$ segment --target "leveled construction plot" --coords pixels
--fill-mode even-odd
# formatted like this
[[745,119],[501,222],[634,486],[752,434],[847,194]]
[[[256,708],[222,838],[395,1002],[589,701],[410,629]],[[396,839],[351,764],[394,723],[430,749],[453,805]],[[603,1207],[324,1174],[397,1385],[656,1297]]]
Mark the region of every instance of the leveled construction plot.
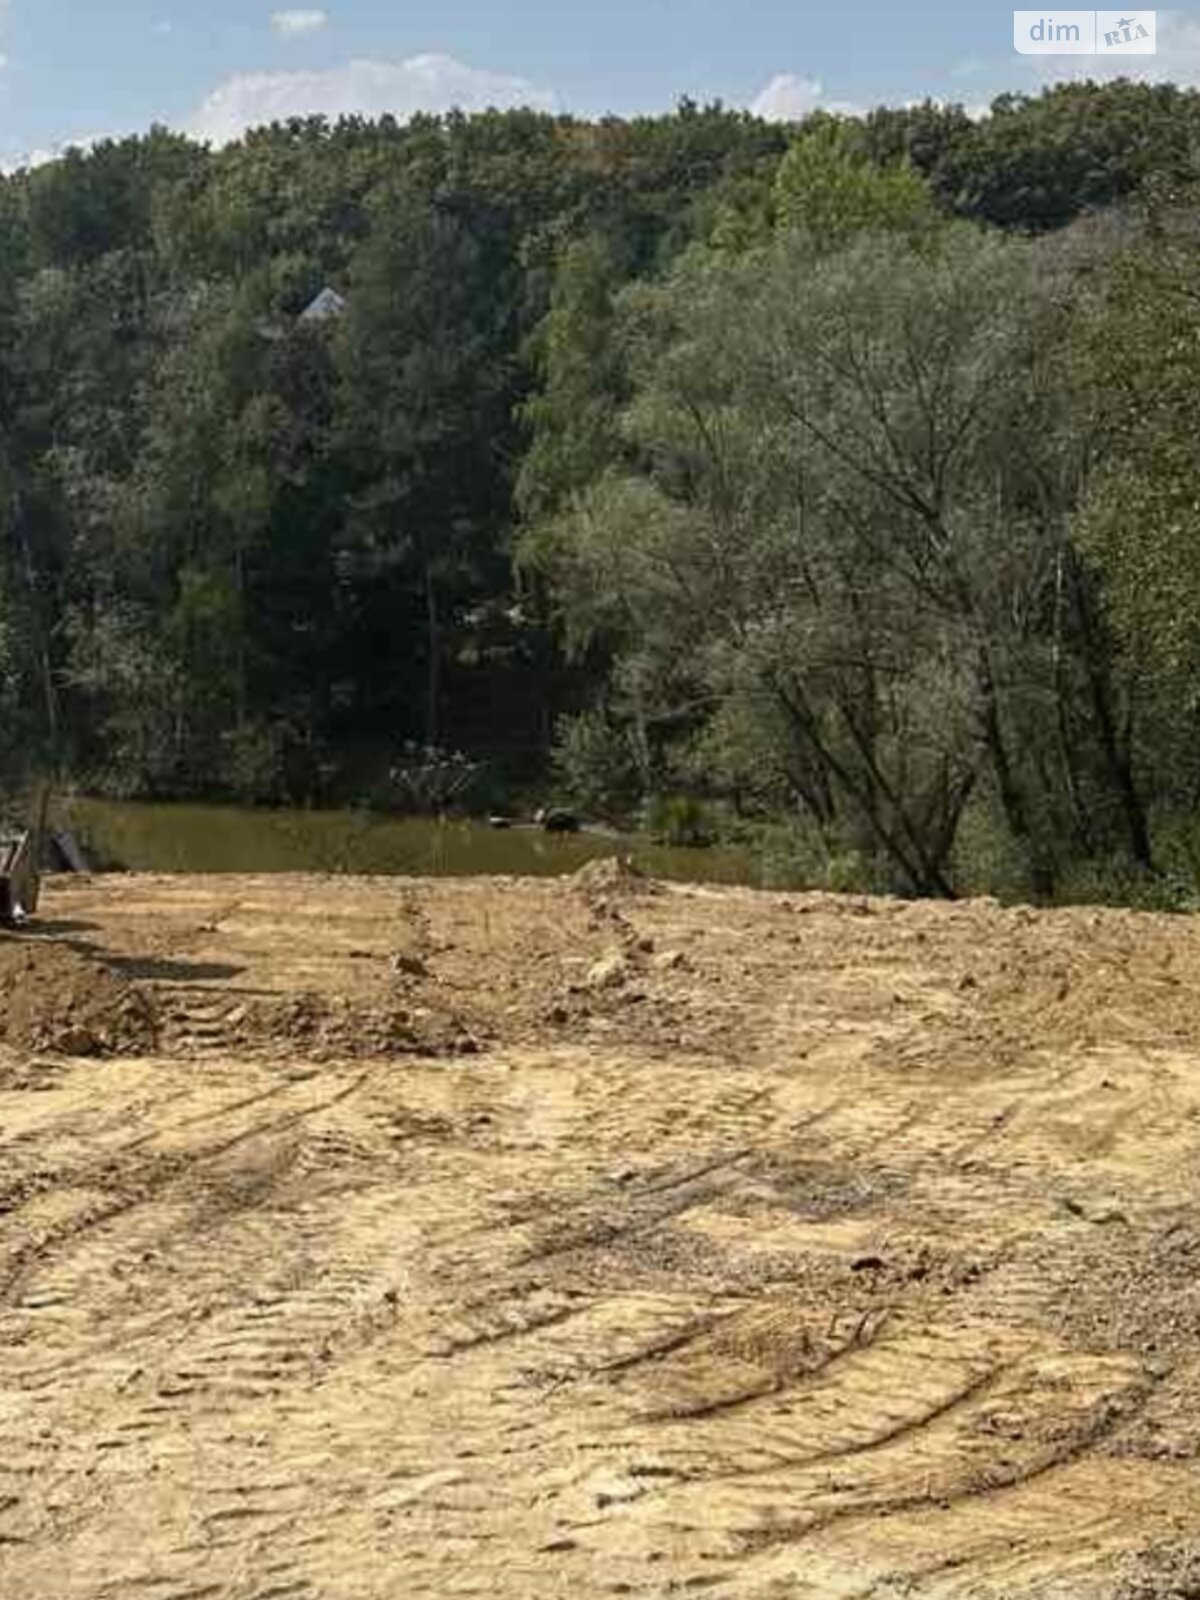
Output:
[[54,886],[39,931],[0,940],[5,1039],[0,1066],[0,1589],[3,1600],[406,1600],[410,1596],[978,1597],[982,1600],[1164,1600],[1200,1585],[1200,933],[1193,921],[1088,911],[1051,913],[650,886],[606,864],[561,883],[263,878],[118,878]]

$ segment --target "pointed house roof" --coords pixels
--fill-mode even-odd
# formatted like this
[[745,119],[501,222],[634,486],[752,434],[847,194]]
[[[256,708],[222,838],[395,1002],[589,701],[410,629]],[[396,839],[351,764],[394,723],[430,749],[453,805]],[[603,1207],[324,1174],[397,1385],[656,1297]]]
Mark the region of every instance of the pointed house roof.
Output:
[[306,322],[323,322],[342,315],[347,308],[348,303],[345,298],[326,285],[301,314],[299,320]]

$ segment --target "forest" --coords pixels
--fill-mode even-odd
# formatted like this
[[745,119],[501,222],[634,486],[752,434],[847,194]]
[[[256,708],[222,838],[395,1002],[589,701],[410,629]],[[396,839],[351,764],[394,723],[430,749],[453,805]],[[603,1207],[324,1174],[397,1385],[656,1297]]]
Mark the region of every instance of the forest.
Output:
[[685,841],[769,835],[799,881],[835,888],[1192,906],[1200,888],[1200,93],[1117,81],[999,98],[982,119],[937,103],[784,125],[684,100],[670,116],[592,122],[531,112],[276,124],[217,151],[160,128],[0,178],[0,759],[9,785],[39,771],[93,795],[487,813],[545,797]]

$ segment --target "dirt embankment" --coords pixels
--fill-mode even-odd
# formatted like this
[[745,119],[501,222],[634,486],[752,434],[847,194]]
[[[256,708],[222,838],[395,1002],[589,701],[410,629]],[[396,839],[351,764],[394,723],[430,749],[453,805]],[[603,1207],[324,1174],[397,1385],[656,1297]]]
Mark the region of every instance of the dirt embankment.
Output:
[[0,1039],[13,1050],[37,1054],[56,1053],[71,1056],[98,1056],[152,1050],[157,1038],[157,1014],[153,996],[89,952],[83,954],[54,938],[33,934],[0,934]]
[[40,930],[0,939],[0,1416],[0,1593],[8,1600],[392,1600],[395,1596],[713,1595],[727,1599],[1183,1600],[1200,1578],[1200,930],[1191,920],[1088,910],[1052,913],[658,886],[603,863],[565,882],[133,878],[52,884]]

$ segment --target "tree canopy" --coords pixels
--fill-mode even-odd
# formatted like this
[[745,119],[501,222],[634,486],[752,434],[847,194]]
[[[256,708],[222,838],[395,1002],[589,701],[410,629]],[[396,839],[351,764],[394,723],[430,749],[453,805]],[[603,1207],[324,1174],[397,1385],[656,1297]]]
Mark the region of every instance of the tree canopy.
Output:
[[[1001,98],[982,119],[934,103],[786,126],[684,101],[672,116],[590,122],[529,112],[277,124],[214,152],[160,128],[0,180],[0,704],[8,768],[38,762],[104,793],[304,801],[382,793],[397,751],[412,745],[484,762],[496,786],[550,784],[626,817],[655,794],[695,796],[739,827],[787,821],[814,861],[856,861],[865,881],[926,893],[1003,881],[1045,895],[1119,871],[1154,881],[1188,863],[1200,702],[1195,273],[1198,95],[1119,81]],[[325,287],[341,297],[327,318],[302,314]]]

